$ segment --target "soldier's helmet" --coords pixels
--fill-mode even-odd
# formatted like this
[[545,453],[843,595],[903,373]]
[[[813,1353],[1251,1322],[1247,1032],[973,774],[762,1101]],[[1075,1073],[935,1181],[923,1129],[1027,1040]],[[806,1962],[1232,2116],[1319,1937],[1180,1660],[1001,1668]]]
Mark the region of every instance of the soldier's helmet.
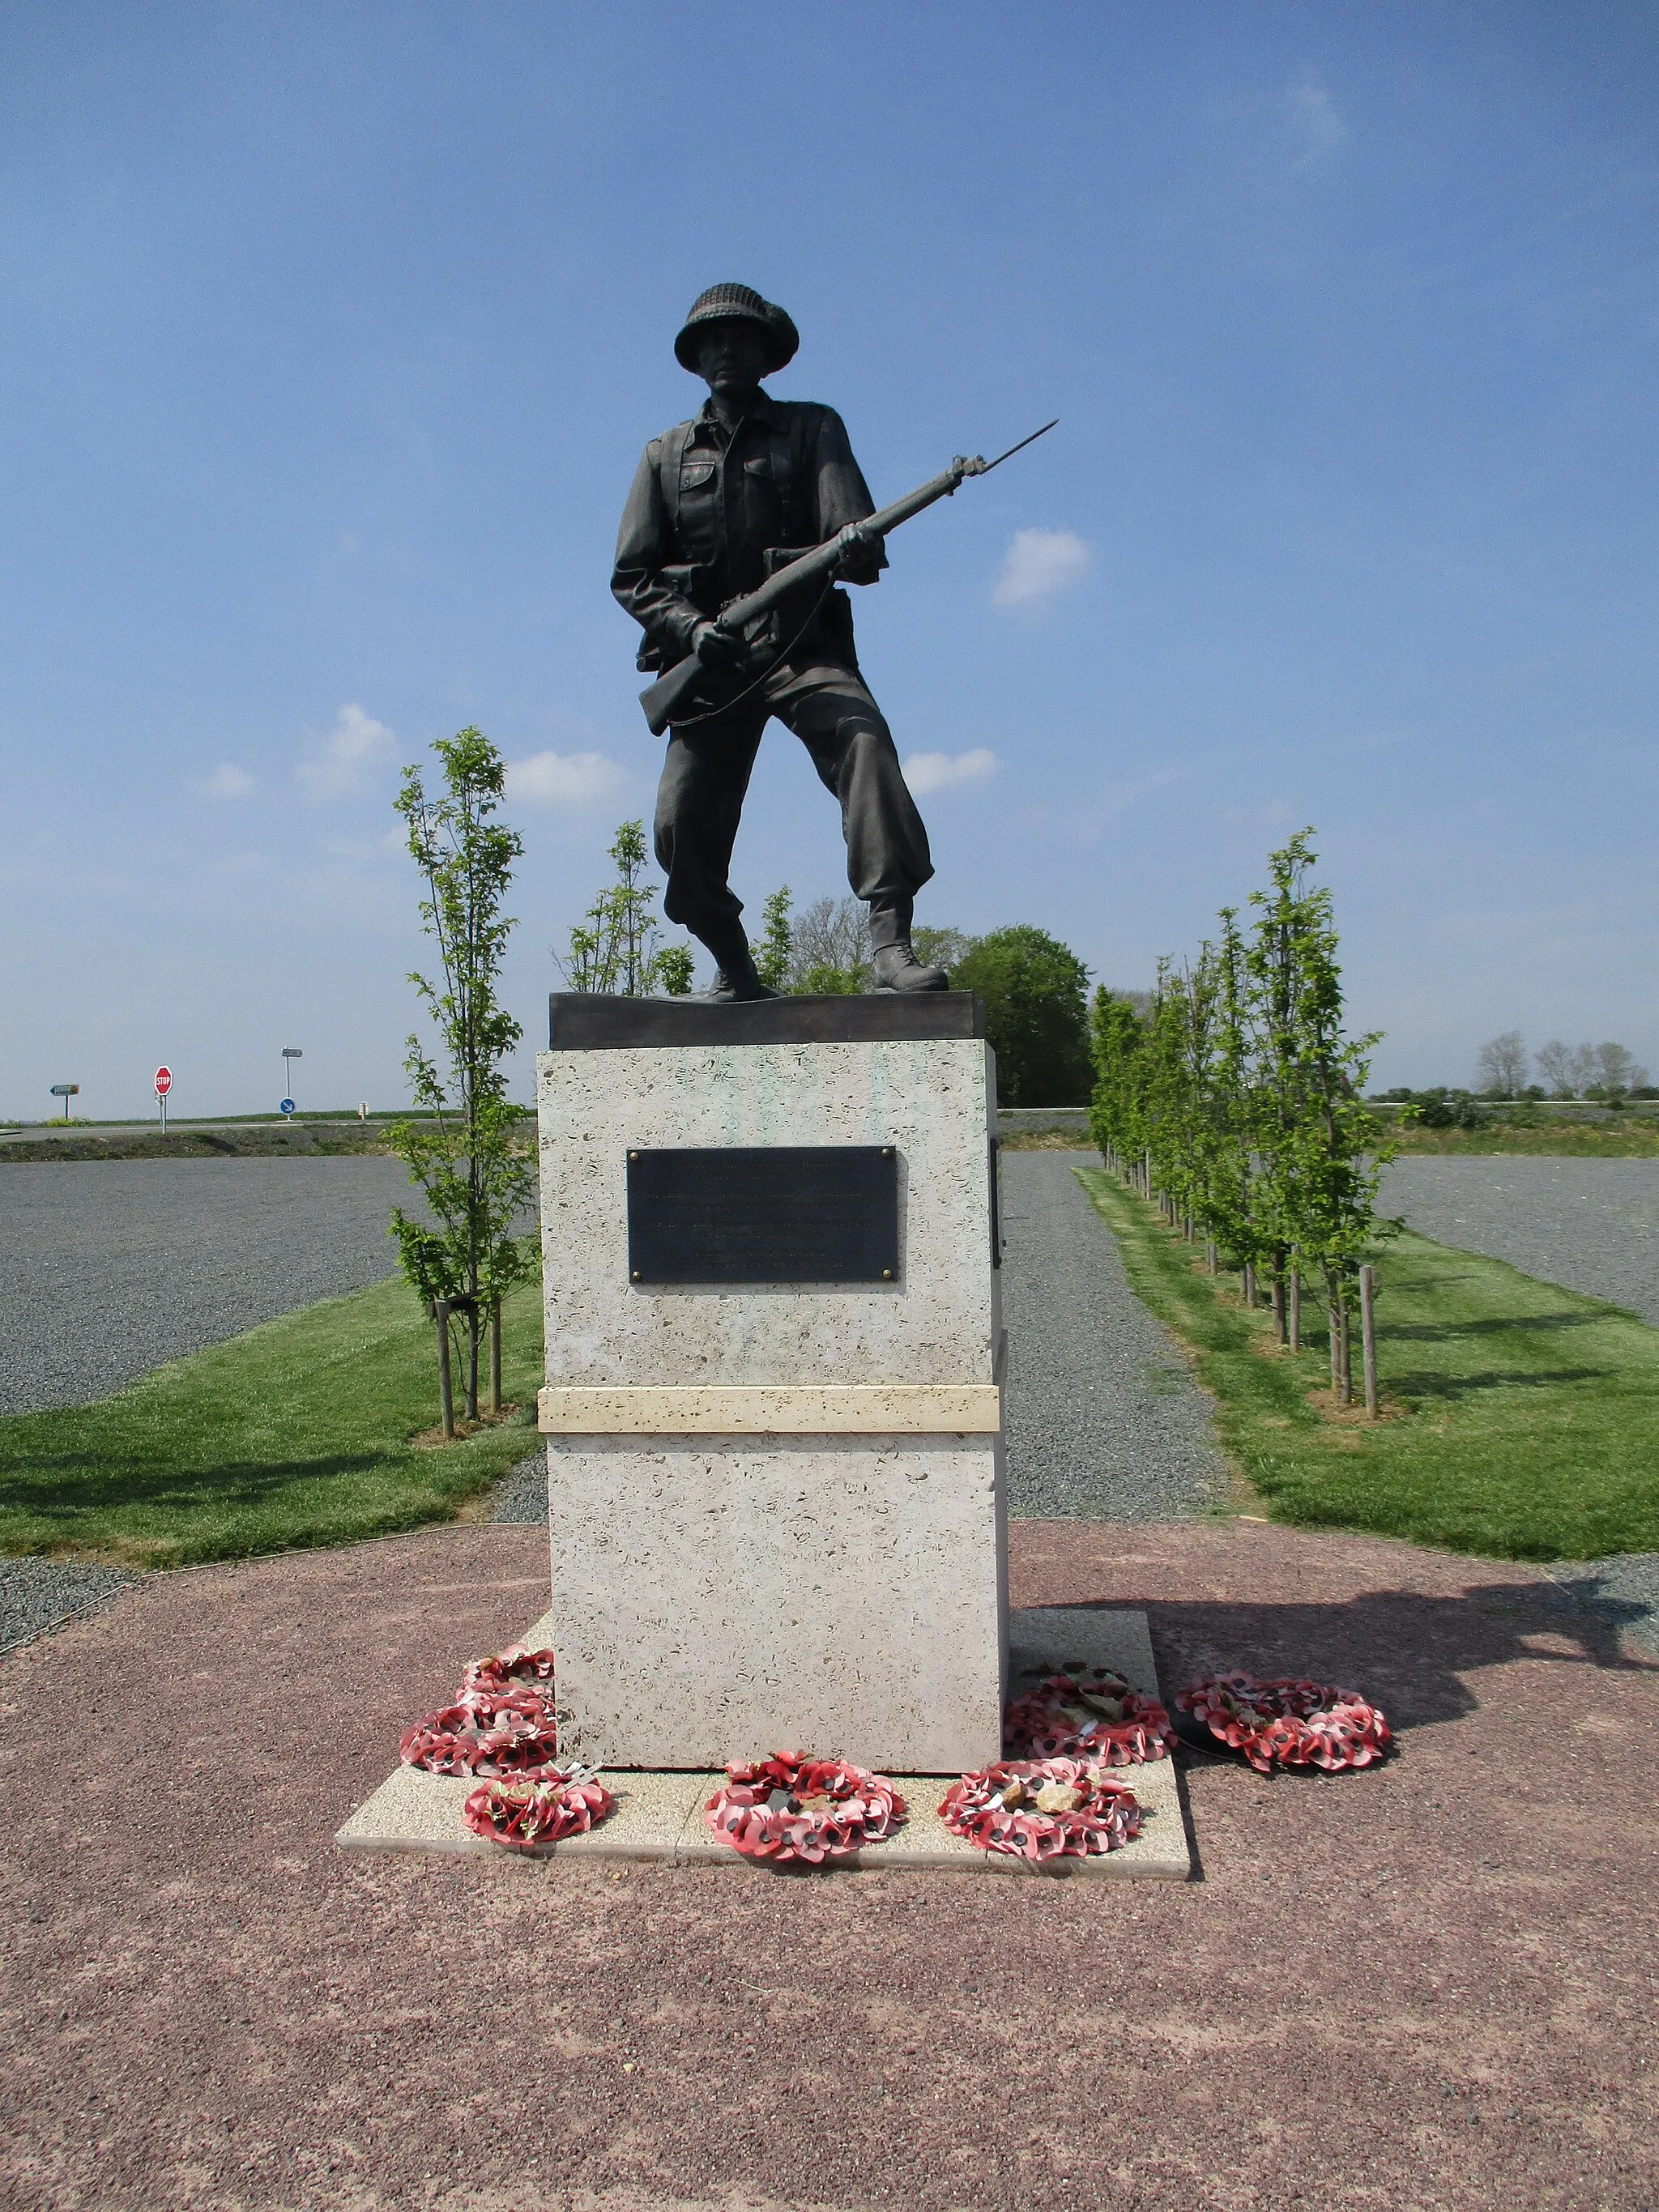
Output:
[[708,288],[695,301],[674,343],[675,356],[682,367],[695,373],[697,368],[696,344],[700,328],[714,322],[739,320],[758,325],[769,340],[769,356],[763,374],[769,374],[781,368],[793,358],[799,347],[799,333],[787,313],[744,285],[722,283]]

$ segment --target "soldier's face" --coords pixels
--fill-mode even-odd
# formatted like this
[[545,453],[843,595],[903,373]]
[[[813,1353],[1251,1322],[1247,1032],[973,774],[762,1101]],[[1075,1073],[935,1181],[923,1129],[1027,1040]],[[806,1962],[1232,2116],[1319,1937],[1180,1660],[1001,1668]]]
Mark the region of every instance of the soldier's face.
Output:
[[757,386],[767,366],[768,349],[764,334],[750,322],[738,319],[712,323],[700,336],[697,343],[698,371],[714,393],[731,393],[750,391]]

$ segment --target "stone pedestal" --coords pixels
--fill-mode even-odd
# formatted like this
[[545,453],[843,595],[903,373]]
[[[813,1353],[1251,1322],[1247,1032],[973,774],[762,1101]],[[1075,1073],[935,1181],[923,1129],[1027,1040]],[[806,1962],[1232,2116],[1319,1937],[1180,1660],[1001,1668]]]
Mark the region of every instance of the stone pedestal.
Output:
[[[741,1006],[557,996],[538,1077],[548,1381],[539,1413],[548,1439],[552,1595],[562,1733],[570,1751],[613,1767],[702,1768],[785,1747],[836,1753],[888,1771],[957,1773],[998,1755],[1006,1659],[1006,1548],[991,1057],[971,995],[772,1000]],[[740,1202],[754,1151],[802,1147],[802,1173],[836,1179],[841,1148],[863,1148],[876,1209],[896,1207],[896,1236],[879,1270],[839,1221],[800,1243],[864,1279],[776,1280],[735,1280],[730,1224],[691,1205],[675,1218],[681,1279],[663,1280],[659,1260],[642,1262],[651,1155],[733,1152],[712,1166]],[[782,1154],[754,1164],[757,1190],[778,1190]],[[713,1282],[695,1276],[705,1234]]]

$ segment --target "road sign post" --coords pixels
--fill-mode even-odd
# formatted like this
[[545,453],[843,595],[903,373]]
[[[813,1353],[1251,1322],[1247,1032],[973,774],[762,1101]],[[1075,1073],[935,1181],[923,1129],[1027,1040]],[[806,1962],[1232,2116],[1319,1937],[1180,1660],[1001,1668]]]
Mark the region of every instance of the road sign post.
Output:
[[299,1048],[282,1048],[282,1056],[284,1061],[283,1094],[279,1110],[286,1116],[290,1115],[297,1109],[292,1096],[292,1063],[303,1056],[303,1049]]
[[69,1099],[78,1095],[79,1086],[76,1084],[58,1084],[51,1086],[51,1095],[64,1099],[64,1117],[67,1124],[70,1118]]
[[167,1097],[171,1088],[173,1079],[170,1068],[164,1064],[157,1067],[154,1079],[154,1089],[159,1103],[161,1133],[165,1134],[167,1130]]

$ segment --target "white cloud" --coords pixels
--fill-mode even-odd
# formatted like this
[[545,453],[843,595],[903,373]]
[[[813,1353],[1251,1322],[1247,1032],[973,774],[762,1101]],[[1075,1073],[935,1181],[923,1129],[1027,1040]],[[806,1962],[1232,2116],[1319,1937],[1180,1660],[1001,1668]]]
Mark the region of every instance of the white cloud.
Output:
[[544,750],[508,765],[507,788],[509,799],[531,804],[579,806],[594,805],[617,796],[629,781],[624,770],[601,753],[591,750],[562,755],[554,750]]
[[1285,95],[1285,112],[1290,134],[1298,151],[1297,168],[1309,167],[1331,155],[1348,137],[1347,128],[1328,91],[1310,75],[1288,88]]
[[1071,532],[1029,528],[1016,532],[1009,546],[1000,574],[992,592],[992,605],[1005,610],[1034,610],[1047,605],[1088,572],[1093,556],[1084,539]]
[[300,781],[314,799],[345,796],[361,788],[375,768],[393,757],[395,738],[390,728],[371,717],[359,703],[347,703],[339,709],[334,726],[311,758],[301,763],[297,770]]
[[235,799],[247,797],[257,788],[256,781],[251,774],[234,764],[222,763],[201,786],[206,795],[217,799]]
[[913,793],[920,795],[956,786],[982,781],[993,775],[1000,765],[993,751],[981,746],[952,757],[941,751],[914,755],[902,764],[906,781]]

